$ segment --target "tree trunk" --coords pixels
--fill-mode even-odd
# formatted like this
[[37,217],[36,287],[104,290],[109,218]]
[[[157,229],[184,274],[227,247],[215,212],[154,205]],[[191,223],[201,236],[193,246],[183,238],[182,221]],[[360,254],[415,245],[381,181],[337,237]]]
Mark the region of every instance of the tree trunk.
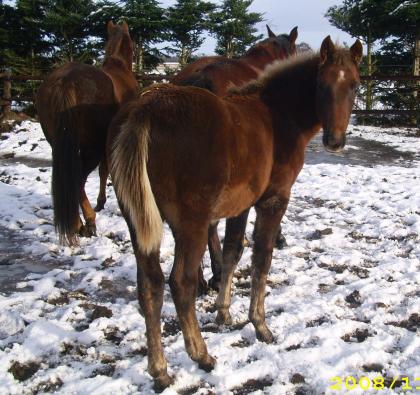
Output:
[[[367,39],[367,74],[370,78],[372,75],[373,70],[372,63],[372,38],[370,30],[369,31]],[[373,82],[370,80],[368,80],[366,86],[366,95],[365,99],[366,109],[368,111],[372,110],[373,104]]]
[[234,53],[233,48],[233,41],[232,39],[228,39],[226,49],[226,57],[229,58],[233,58]]
[[[420,105],[419,101],[420,81],[414,81],[413,102],[413,106],[412,110],[416,111],[416,114],[412,117],[411,122],[413,126],[419,126],[420,122]],[[420,77],[420,31],[417,32],[414,50],[413,77]]]
[[137,58],[137,62],[136,66],[137,70],[136,70],[138,73],[143,72],[144,68],[144,56],[145,56],[143,44],[140,40],[140,42],[138,45]]
[[181,50],[179,61],[181,69],[182,68],[188,63],[189,53],[189,52],[188,48],[184,45],[182,45]]

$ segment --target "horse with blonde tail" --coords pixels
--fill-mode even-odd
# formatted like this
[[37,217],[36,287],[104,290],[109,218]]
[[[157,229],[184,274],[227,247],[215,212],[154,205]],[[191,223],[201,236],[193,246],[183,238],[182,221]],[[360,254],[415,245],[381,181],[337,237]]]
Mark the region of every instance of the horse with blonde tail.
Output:
[[171,384],[161,340],[161,310],[163,302],[164,279],[159,257],[163,220],[169,224],[175,240],[175,257],[169,283],[188,355],[205,371],[212,371],[217,361],[209,353],[201,334],[195,311],[199,266],[206,248],[209,225],[222,218],[235,219],[226,229],[220,292],[216,302],[218,323],[227,324],[231,321],[229,311],[232,279],[246,228],[241,217],[253,205],[256,211],[252,265],[251,297],[249,315],[259,340],[270,343],[274,338],[265,321],[264,301],[266,281],[277,231],[285,210],[285,200],[303,165],[305,148],[310,140],[323,128],[323,144],[328,151],[339,151],[345,146],[345,136],[359,80],[358,65],[362,56],[362,44],[358,41],[349,49],[336,47],[328,36],[323,42],[319,53],[302,56],[274,65],[258,79],[226,97],[221,98],[204,89],[169,85],[159,85],[143,92],[136,101],[123,108],[112,123],[109,134],[108,148],[111,152],[111,174],[120,208],[129,228],[138,270],[139,303],[145,318],[148,350],[148,370],[154,379],[156,390],[162,390]]

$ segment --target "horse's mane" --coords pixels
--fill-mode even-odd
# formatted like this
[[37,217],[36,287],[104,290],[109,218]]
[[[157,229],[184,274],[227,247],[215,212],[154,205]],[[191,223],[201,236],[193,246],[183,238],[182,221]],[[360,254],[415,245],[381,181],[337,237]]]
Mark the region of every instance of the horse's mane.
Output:
[[[320,63],[320,53],[305,53],[299,54],[295,57],[291,57],[284,60],[278,60],[266,67],[263,73],[256,79],[240,87],[233,87],[229,90],[229,94],[234,95],[250,95],[258,93],[274,80],[280,80],[282,76],[290,76],[290,73],[296,70],[308,67],[315,63]],[[344,65],[351,60],[351,58],[348,50],[344,48],[336,48],[333,57],[333,62],[339,65]]]
[[263,73],[257,79],[250,82],[246,84],[241,87],[234,87],[229,90],[229,94],[240,95],[245,95],[254,94],[260,91],[274,78],[276,78],[282,74],[287,72],[299,65],[303,65],[316,57],[316,55],[312,54],[306,54],[298,55],[295,57],[291,57],[284,60],[278,60],[267,66]]

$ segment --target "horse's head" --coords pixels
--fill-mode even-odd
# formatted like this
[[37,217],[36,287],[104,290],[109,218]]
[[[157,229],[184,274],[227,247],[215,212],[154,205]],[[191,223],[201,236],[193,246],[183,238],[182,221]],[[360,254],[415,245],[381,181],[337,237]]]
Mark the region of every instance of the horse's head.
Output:
[[110,20],[107,25],[108,40],[105,49],[105,58],[114,57],[118,57],[125,61],[128,67],[131,71],[132,66],[133,54],[133,44],[129,33],[129,29],[127,24],[125,21],[120,24],[115,24]]
[[278,35],[274,34],[268,25],[266,25],[268,34],[268,38],[260,43],[273,57],[275,59],[279,59],[279,60],[288,58],[289,56],[296,55],[296,47],[295,42],[298,36],[298,26],[294,27],[289,34],[280,34]]
[[320,64],[318,72],[316,99],[317,103],[317,112],[323,127],[323,144],[328,151],[334,152],[338,152],[342,150],[345,144],[346,138],[345,134],[349,121],[356,94],[356,90],[360,82],[359,75],[358,66],[362,58],[363,47],[358,39],[349,49],[345,48],[336,48],[329,35],[322,43],[320,51]]

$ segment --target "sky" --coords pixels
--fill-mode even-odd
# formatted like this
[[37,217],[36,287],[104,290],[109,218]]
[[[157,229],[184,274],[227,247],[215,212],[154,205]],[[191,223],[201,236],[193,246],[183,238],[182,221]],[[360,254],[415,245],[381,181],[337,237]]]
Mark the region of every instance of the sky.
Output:
[[[325,13],[330,6],[341,4],[343,1],[335,0],[263,0],[255,0],[249,10],[263,13],[265,21],[258,25],[259,33],[266,34],[266,23],[277,34],[289,33],[294,26],[298,26],[298,36],[297,43],[306,42],[315,50],[319,49],[322,41],[327,35],[331,35],[333,41],[345,42],[349,44],[353,43],[354,39],[347,34],[333,27],[324,16]],[[214,38],[208,38],[198,53],[210,54],[214,52],[215,42]],[[161,0],[161,4],[166,7],[175,3],[175,0]]]

